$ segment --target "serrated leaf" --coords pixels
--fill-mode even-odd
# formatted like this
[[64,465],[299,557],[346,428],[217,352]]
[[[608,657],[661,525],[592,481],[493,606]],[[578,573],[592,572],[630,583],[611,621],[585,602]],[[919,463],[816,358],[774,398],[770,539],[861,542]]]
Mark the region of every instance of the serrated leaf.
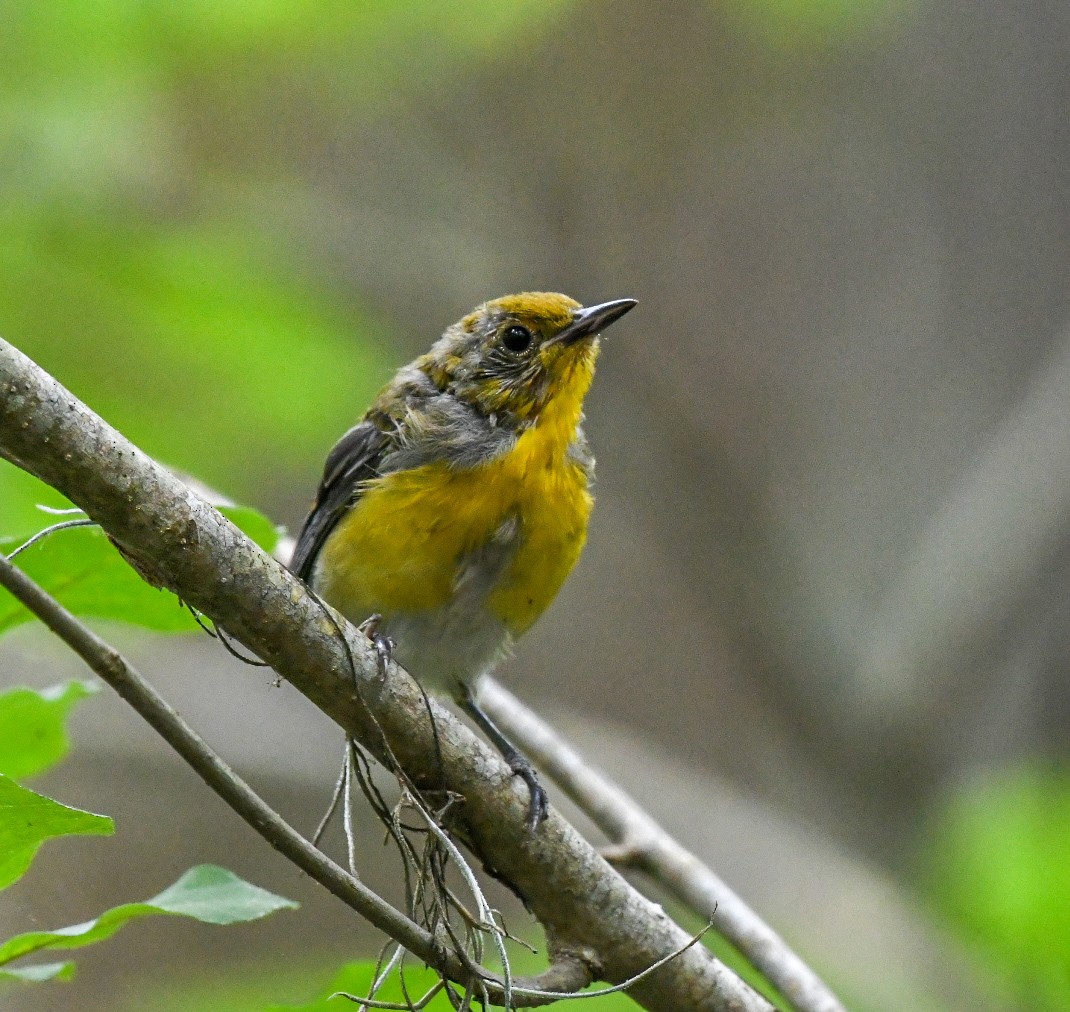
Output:
[[106,911],[94,920],[52,931],[34,931],[15,936],[0,946],[0,966],[42,949],[69,949],[83,947],[110,937],[132,920],[148,916],[167,915],[188,917],[202,922],[222,925],[255,920],[281,909],[296,908],[298,904],[246,882],[224,868],[211,865],[202,865],[189,870],[173,885],[148,901],[121,905]]
[[99,835],[110,835],[115,828],[110,818],[69,807],[21,786],[7,776],[0,775],[0,889],[5,888],[24,874],[37,851],[44,842],[55,837],[80,834]]
[[72,681],[44,690],[16,687],[0,693],[0,772],[17,780],[38,774],[62,760],[70,749],[65,722],[75,702],[99,690],[95,683],[84,681]]
[[[197,625],[175,595],[146,584],[98,528],[74,528],[56,532],[28,548],[17,557],[16,565],[75,615],[123,622],[160,632],[194,631]],[[272,551],[278,539],[278,529],[268,520],[250,507],[221,507],[221,512],[266,551]],[[31,613],[7,594],[0,596],[0,634],[32,618]],[[0,553],[8,554],[27,540],[28,536],[0,538]]]
[[170,887],[146,903],[164,912],[191,917],[201,921],[220,925],[254,920],[281,909],[296,909],[298,904],[245,881],[228,870],[218,866],[207,864],[192,868]]
[[8,980],[34,983],[54,980],[67,981],[73,978],[76,968],[76,964],[70,961],[34,965],[23,967],[0,968],[0,981]]

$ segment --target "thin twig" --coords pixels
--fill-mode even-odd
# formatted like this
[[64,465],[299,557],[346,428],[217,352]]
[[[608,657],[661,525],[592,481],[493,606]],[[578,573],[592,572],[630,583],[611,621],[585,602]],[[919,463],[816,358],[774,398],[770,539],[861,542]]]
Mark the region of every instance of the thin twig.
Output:
[[328,825],[338,808],[347,779],[347,766],[343,764],[335,785],[330,802],[324,815],[321,819],[314,832],[311,839],[312,844],[318,846]]
[[521,986],[515,988],[513,993],[519,996],[537,996],[545,998],[551,998],[557,1001],[572,1000],[605,996],[627,990],[660,968],[678,957],[700,941],[703,936],[710,930],[711,924],[707,923],[702,929],[676,951],[668,954],[658,961],[632,977],[613,986],[581,992],[563,992],[539,991]]
[[21,553],[44,538],[57,532],[68,529],[91,526],[99,526],[96,522],[87,518],[81,518],[59,522],[39,531],[9,553],[9,558],[14,558]]
[[342,797],[343,807],[343,826],[346,843],[347,862],[352,875],[359,878],[357,871],[356,844],[352,807],[352,785],[354,765],[349,739],[347,739],[345,747],[343,765],[343,774],[344,780]]
[[60,516],[65,515],[75,515],[77,514],[84,515],[84,510],[78,507],[61,508],[53,507],[44,504],[38,503],[34,507],[40,511],[52,515]]
[[623,790],[594,769],[544,721],[498,683],[487,677],[480,683],[480,702],[490,716],[613,842],[613,850],[630,866],[639,868],[700,916],[712,916],[713,927],[725,937],[783,994],[797,1012],[844,1012],[844,1007],[827,986],[739,896],[695,856],[677,842]]

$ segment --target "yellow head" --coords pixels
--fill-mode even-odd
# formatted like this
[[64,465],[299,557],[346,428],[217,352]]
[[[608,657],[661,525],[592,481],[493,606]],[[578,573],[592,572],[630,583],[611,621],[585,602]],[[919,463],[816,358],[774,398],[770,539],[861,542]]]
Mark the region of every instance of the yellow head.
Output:
[[440,389],[447,390],[488,416],[498,416],[522,424],[535,422],[545,410],[556,408],[578,418],[582,402],[592,380],[598,351],[598,333],[635,306],[635,300],[623,299],[587,308],[563,294],[534,292],[507,296],[484,303],[451,327],[417,365],[429,374]]

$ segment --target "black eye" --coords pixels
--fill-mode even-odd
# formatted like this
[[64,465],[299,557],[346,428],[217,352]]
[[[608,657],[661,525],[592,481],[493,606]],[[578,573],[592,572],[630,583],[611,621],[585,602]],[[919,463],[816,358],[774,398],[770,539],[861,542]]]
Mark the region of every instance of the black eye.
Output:
[[509,352],[520,353],[528,349],[532,342],[532,333],[526,328],[519,325],[512,325],[504,332],[501,339],[504,346]]

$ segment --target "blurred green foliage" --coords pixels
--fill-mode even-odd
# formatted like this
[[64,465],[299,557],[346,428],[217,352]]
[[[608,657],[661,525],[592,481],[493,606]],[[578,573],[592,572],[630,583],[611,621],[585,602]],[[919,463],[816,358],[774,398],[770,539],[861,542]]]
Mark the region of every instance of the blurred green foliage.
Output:
[[988,966],[1005,974],[1016,990],[1021,1008],[1070,1009],[1070,769],[1040,767],[1012,769],[962,790],[935,825],[926,845],[925,872],[930,898],[960,936],[974,943]]
[[118,225],[101,218],[42,215],[4,222],[0,231],[0,316],[5,334],[140,446],[165,463],[189,470],[228,493],[245,493],[273,474],[291,474],[308,457],[320,457],[343,417],[356,417],[388,372],[379,332],[360,320],[347,319],[240,250],[240,243],[173,229],[161,232]]
[[148,452],[244,500],[270,494],[311,459],[319,461],[339,431],[340,419],[354,420],[395,366],[386,329],[374,322],[353,293],[332,293],[300,279],[292,250],[281,247],[270,223],[273,208],[302,202],[301,184],[253,152],[229,156],[204,149],[215,139],[224,149],[257,126],[241,119],[274,102],[280,75],[298,95],[313,92],[324,115],[366,115],[401,90],[426,84],[447,66],[497,58],[515,38],[548,30],[567,0],[492,0],[290,4],[278,0],[226,3],[119,0],[43,4],[14,0],[5,4],[0,57],[0,333],[36,359]]
[[[321,973],[317,970],[300,971],[291,966],[269,966],[247,969],[243,976],[257,982],[255,988],[249,983],[223,978],[209,984],[203,981],[186,981],[179,985],[154,984],[138,994],[131,1007],[203,1008],[210,1007],[216,1012],[312,1012],[328,1012],[349,1007],[345,999],[330,996],[345,993],[362,997],[368,994],[376,969],[374,962],[363,960],[347,963],[322,986],[318,997],[306,1002],[277,1002],[264,999],[265,994],[294,994],[309,990],[308,981]],[[705,939],[718,956],[781,1007],[788,1007],[783,999],[724,941],[710,933]],[[595,1012],[625,1012],[638,1007],[624,992],[585,999],[578,1008]],[[427,968],[416,966],[405,970],[405,988],[412,999],[416,999],[436,983],[438,977]],[[511,944],[511,964],[515,975],[534,975],[544,968],[539,956]],[[403,1002],[405,992],[396,971],[376,995],[378,1001]],[[440,1012],[453,1007],[441,993],[426,1006],[429,1012]],[[683,923],[702,929],[687,911],[676,911]],[[589,990],[599,990],[606,985],[593,985]]]
[[64,518],[49,515],[37,507],[42,506],[52,510],[62,510],[70,508],[71,504],[59,493],[49,486],[4,460],[0,458],[0,537],[25,537]]
[[[188,171],[199,173],[194,187],[220,166],[205,151],[190,149],[191,115],[212,117],[225,128],[235,108],[250,114],[280,96],[279,79],[285,79],[288,93],[315,94],[314,104],[328,115],[363,116],[400,92],[441,82],[443,72],[509,56],[518,41],[532,42],[548,31],[575,0],[372,0],[299,4],[276,0],[169,3],[158,0],[69,0],[59,5],[10,0],[3,5],[4,31],[0,36],[0,153],[0,202],[12,206],[62,206],[67,212],[122,207],[157,231],[166,233],[173,222],[152,212],[172,197]],[[245,188],[262,182],[256,163],[233,166]],[[238,233],[256,222],[229,222]],[[212,215],[218,220],[228,209],[218,206]]]
[[[244,968],[242,983],[230,977],[209,981],[185,980],[169,985],[156,981],[141,989],[125,1008],[211,1009],[215,1012],[334,1012],[353,1007],[344,997],[330,998],[335,994],[367,995],[375,972],[375,964],[370,961],[356,961],[347,964],[327,979],[318,967],[305,969],[277,964]],[[591,1012],[628,1012],[638,1007],[629,997],[619,993],[584,1000],[578,1007]],[[410,967],[405,970],[405,988],[415,1001],[437,981],[436,974],[422,967]],[[405,992],[396,971],[376,994],[377,1001],[403,1002]],[[319,996],[306,1002],[296,1001],[279,1002],[278,995],[314,990],[317,977],[323,980]],[[540,968],[533,957],[518,953],[514,963],[515,973],[536,973]],[[428,1012],[445,1012],[453,1007],[441,993],[427,1004]]]

